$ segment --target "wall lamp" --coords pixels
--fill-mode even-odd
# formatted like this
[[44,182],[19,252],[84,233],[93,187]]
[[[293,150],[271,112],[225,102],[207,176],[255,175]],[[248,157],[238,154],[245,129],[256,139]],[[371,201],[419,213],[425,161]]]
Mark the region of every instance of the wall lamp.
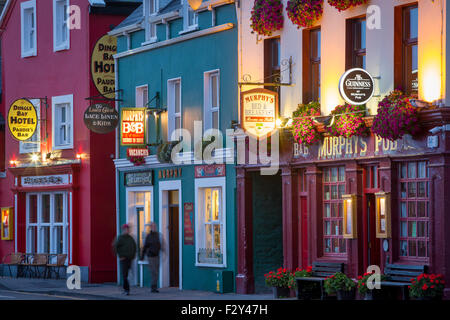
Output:
[[346,195],[342,195],[343,203],[343,237],[346,239],[357,239],[357,196],[354,194],[348,194]]
[[376,238],[391,238],[391,207],[390,194],[385,192],[380,192],[375,194],[376,200]]

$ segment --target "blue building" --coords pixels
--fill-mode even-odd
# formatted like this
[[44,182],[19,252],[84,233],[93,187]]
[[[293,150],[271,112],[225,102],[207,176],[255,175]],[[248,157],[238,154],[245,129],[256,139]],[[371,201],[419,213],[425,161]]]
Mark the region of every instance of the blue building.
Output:
[[[234,284],[237,268],[236,231],[236,177],[233,154],[227,146],[226,130],[231,128],[238,119],[238,40],[236,6],[233,0],[205,0],[195,12],[185,0],[144,0],[142,6],[108,34],[118,38],[118,52],[115,56],[117,103],[122,122],[117,134],[116,166],[117,226],[130,223],[140,249],[151,221],[156,222],[163,239],[163,248],[160,260],[159,287],[178,287],[182,289],[217,291],[235,291]],[[138,258],[132,264],[135,285],[150,286],[149,272],[145,261]],[[206,137],[215,136],[216,149],[209,160],[202,160],[202,153],[205,143],[193,139],[202,135]],[[170,157],[175,144],[179,147],[176,160]],[[141,125],[134,120],[144,122],[145,132],[140,131]],[[176,129],[184,129],[181,140]]]

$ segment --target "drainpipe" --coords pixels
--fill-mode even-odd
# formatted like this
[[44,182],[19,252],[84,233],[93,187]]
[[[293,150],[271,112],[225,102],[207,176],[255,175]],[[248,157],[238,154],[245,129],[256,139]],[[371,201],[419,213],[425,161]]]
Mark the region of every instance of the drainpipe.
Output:
[[[116,235],[118,236],[120,232],[120,221],[119,216],[120,212],[119,208],[120,204],[119,197],[119,170],[115,164],[115,173],[116,195]],[[116,89],[115,98],[116,99],[115,104],[116,109],[119,113],[119,104],[118,77],[119,72],[118,67],[118,62],[117,58],[114,58],[115,70],[115,91]],[[115,159],[119,159],[119,130],[116,126],[115,135],[116,133],[115,146]],[[119,257],[116,258],[117,274],[117,282],[119,285],[120,281],[119,259]],[[119,115],[120,118],[120,112]]]

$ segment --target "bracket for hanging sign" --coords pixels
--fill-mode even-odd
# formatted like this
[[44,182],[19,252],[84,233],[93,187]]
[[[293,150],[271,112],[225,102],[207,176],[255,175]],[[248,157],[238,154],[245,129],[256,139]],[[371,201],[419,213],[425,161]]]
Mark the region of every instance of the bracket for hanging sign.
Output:
[[[101,94],[94,96],[85,98],[85,100],[105,101],[110,101],[110,102],[114,101],[123,102],[123,99],[110,99],[106,98]],[[123,89],[119,89],[108,93],[109,94],[114,93],[118,93],[116,92],[122,93],[123,91]],[[99,98],[100,97],[102,98]]]
[[[238,83],[240,87],[245,86],[262,86],[283,87],[281,86],[287,87],[291,87],[295,86],[292,82],[292,57],[288,58],[290,59],[285,59],[281,61],[281,66],[285,66],[288,68],[284,68],[286,69],[280,71],[280,75],[279,76],[275,78],[275,82],[268,82],[270,83],[262,82],[251,82],[251,76],[248,74],[244,75],[243,78],[244,81]],[[281,80],[281,74],[286,71],[290,72],[289,73],[289,82],[287,83],[282,83]],[[263,79],[264,80],[271,78],[276,75],[272,75]]]

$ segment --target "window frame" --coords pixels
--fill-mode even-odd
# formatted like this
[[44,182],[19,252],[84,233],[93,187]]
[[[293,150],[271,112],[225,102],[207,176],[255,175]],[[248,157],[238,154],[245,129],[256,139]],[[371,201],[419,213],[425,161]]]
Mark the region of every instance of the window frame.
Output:
[[[73,149],[74,145],[74,117],[73,113],[74,109],[73,102],[73,93],[68,95],[58,96],[52,97],[52,149],[55,150]],[[56,144],[57,139],[56,134],[57,130],[56,129],[56,125],[58,124],[56,120],[56,110],[57,106],[62,104],[68,104],[70,109],[67,113],[70,117],[70,122],[68,122],[69,126],[68,132],[70,136],[70,143],[64,144]]]
[[[183,114],[182,91],[182,81],[181,77],[176,78],[172,78],[167,81],[167,104],[168,106],[167,141],[171,141],[171,137],[172,133],[176,128],[176,118],[180,118],[180,129],[184,128],[183,127]],[[176,112],[175,105],[176,101],[175,96],[175,86],[178,82],[179,86],[179,96],[180,108],[179,112]]]
[[[209,129],[216,129],[220,130],[220,103],[221,99],[220,96],[221,92],[220,88],[220,69],[217,69],[204,72],[204,97],[203,118],[204,124],[203,122],[204,133]],[[213,108],[212,97],[212,78],[217,76],[217,106]],[[213,112],[218,112],[217,121],[218,128],[213,128]]]
[[[226,181],[225,177],[214,178],[203,178],[195,179],[195,251],[196,255],[195,262],[195,266],[204,267],[223,268],[227,268],[227,249],[226,245],[227,241],[226,230],[226,219],[227,215],[226,206]],[[203,222],[204,213],[199,212],[201,211],[204,201],[204,196],[200,199],[200,193],[207,188],[221,188],[220,206],[221,211],[219,211],[219,224],[221,227],[221,250],[223,259],[222,264],[202,263],[198,262],[198,255],[200,246],[203,245],[205,240],[203,239],[200,231],[205,225]]]
[[[28,57],[37,56],[37,17],[36,0],[31,0],[20,3],[21,17],[21,57],[24,58]],[[25,43],[28,39],[25,34],[25,11],[30,9],[34,10],[33,11],[33,23],[34,27],[33,34],[33,40],[34,46],[26,51]],[[31,32],[27,30],[29,34]]]
[[[302,97],[303,103],[307,104],[312,101],[316,101],[320,100],[321,94],[321,55],[322,47],[321,43],[322,39],[321,30],[321,26],[317,26],[312,28],[303,30],[303,82],[302,86],[303,92]],[[313,32],[319,32],[320,37],[318,45],[318,58],[313,56],[312,39],[314,38],[311,36]],[[315,84],[313,82],[313,71],[315,64],[319,66],[317,97],[316,96],[316,91],[314,88]]]
[[66,37],[65,41],[58,42],[58,32],[60,32],[62,27],[61,22],[58,18],[58,6],[62,3],[66,4],[68,10],[70,5],[69,0],[53,0],[53,48],[54,52],[66,50],[70,50],[70,30],[68,25],[69,15],[66,11],[67,16],[67,20],[65,21],[66,27]]
[[[187,32],[194,31],[199,29],[198,18],[198,12],[194,11],[190,6],[188,2],[188,0],[183,0],[183,30],[178,34],[182,34]],[[189,13],[193,11],[193,24],[190,24],[189,17]]]
[[[356,49],[355,46],[355,41],[357,36],[355,27],[363,21],[366,22],[366,16],[365,16],[355,17],[347,20],[346,25],[346,31],[347,35],[346,40],[346,69],[358,68],[367,69],[363,67],[365,66],[357,65],[357,57],[365,57],[367,52],[367,45],[365,44],[364,48]],[[367,42],[367,25],[366,27],[366,44]],[[362,43],[362,37],[361,40]]]
[[[157,0],[145,0],[143,5],[144,5],[145,30],[145,32],[146,42],[151,43],[156,42],[157,40],[157,34],[156,23],[152,23],[150,22],[150,18],[156,16],[159,10],[159,1]],[[151,11],[152,6],[149,4],[153,3],[154,11]]]
[[[281,41],[280,37],[272,37],[274,38],[265,39],[264,42],[264,82],[272,83],[276,82],[276,78],[281,76]],[[274,51],[275,43],[277,48],[277,55],[278,65],[274,65]],[[278,92],[278,87],[267,86],[264,88]]]
[[41,116],[40,110],[41,110],[40,106],[41,102],[40,99],[30,99],[30,101],[34,106],[36,108],[37,118],[38,116],[36,130],[30,140],[26,141],[20,141],[19,144],[19,154],[24,154],[41,152],[41,128],[40,124]]

